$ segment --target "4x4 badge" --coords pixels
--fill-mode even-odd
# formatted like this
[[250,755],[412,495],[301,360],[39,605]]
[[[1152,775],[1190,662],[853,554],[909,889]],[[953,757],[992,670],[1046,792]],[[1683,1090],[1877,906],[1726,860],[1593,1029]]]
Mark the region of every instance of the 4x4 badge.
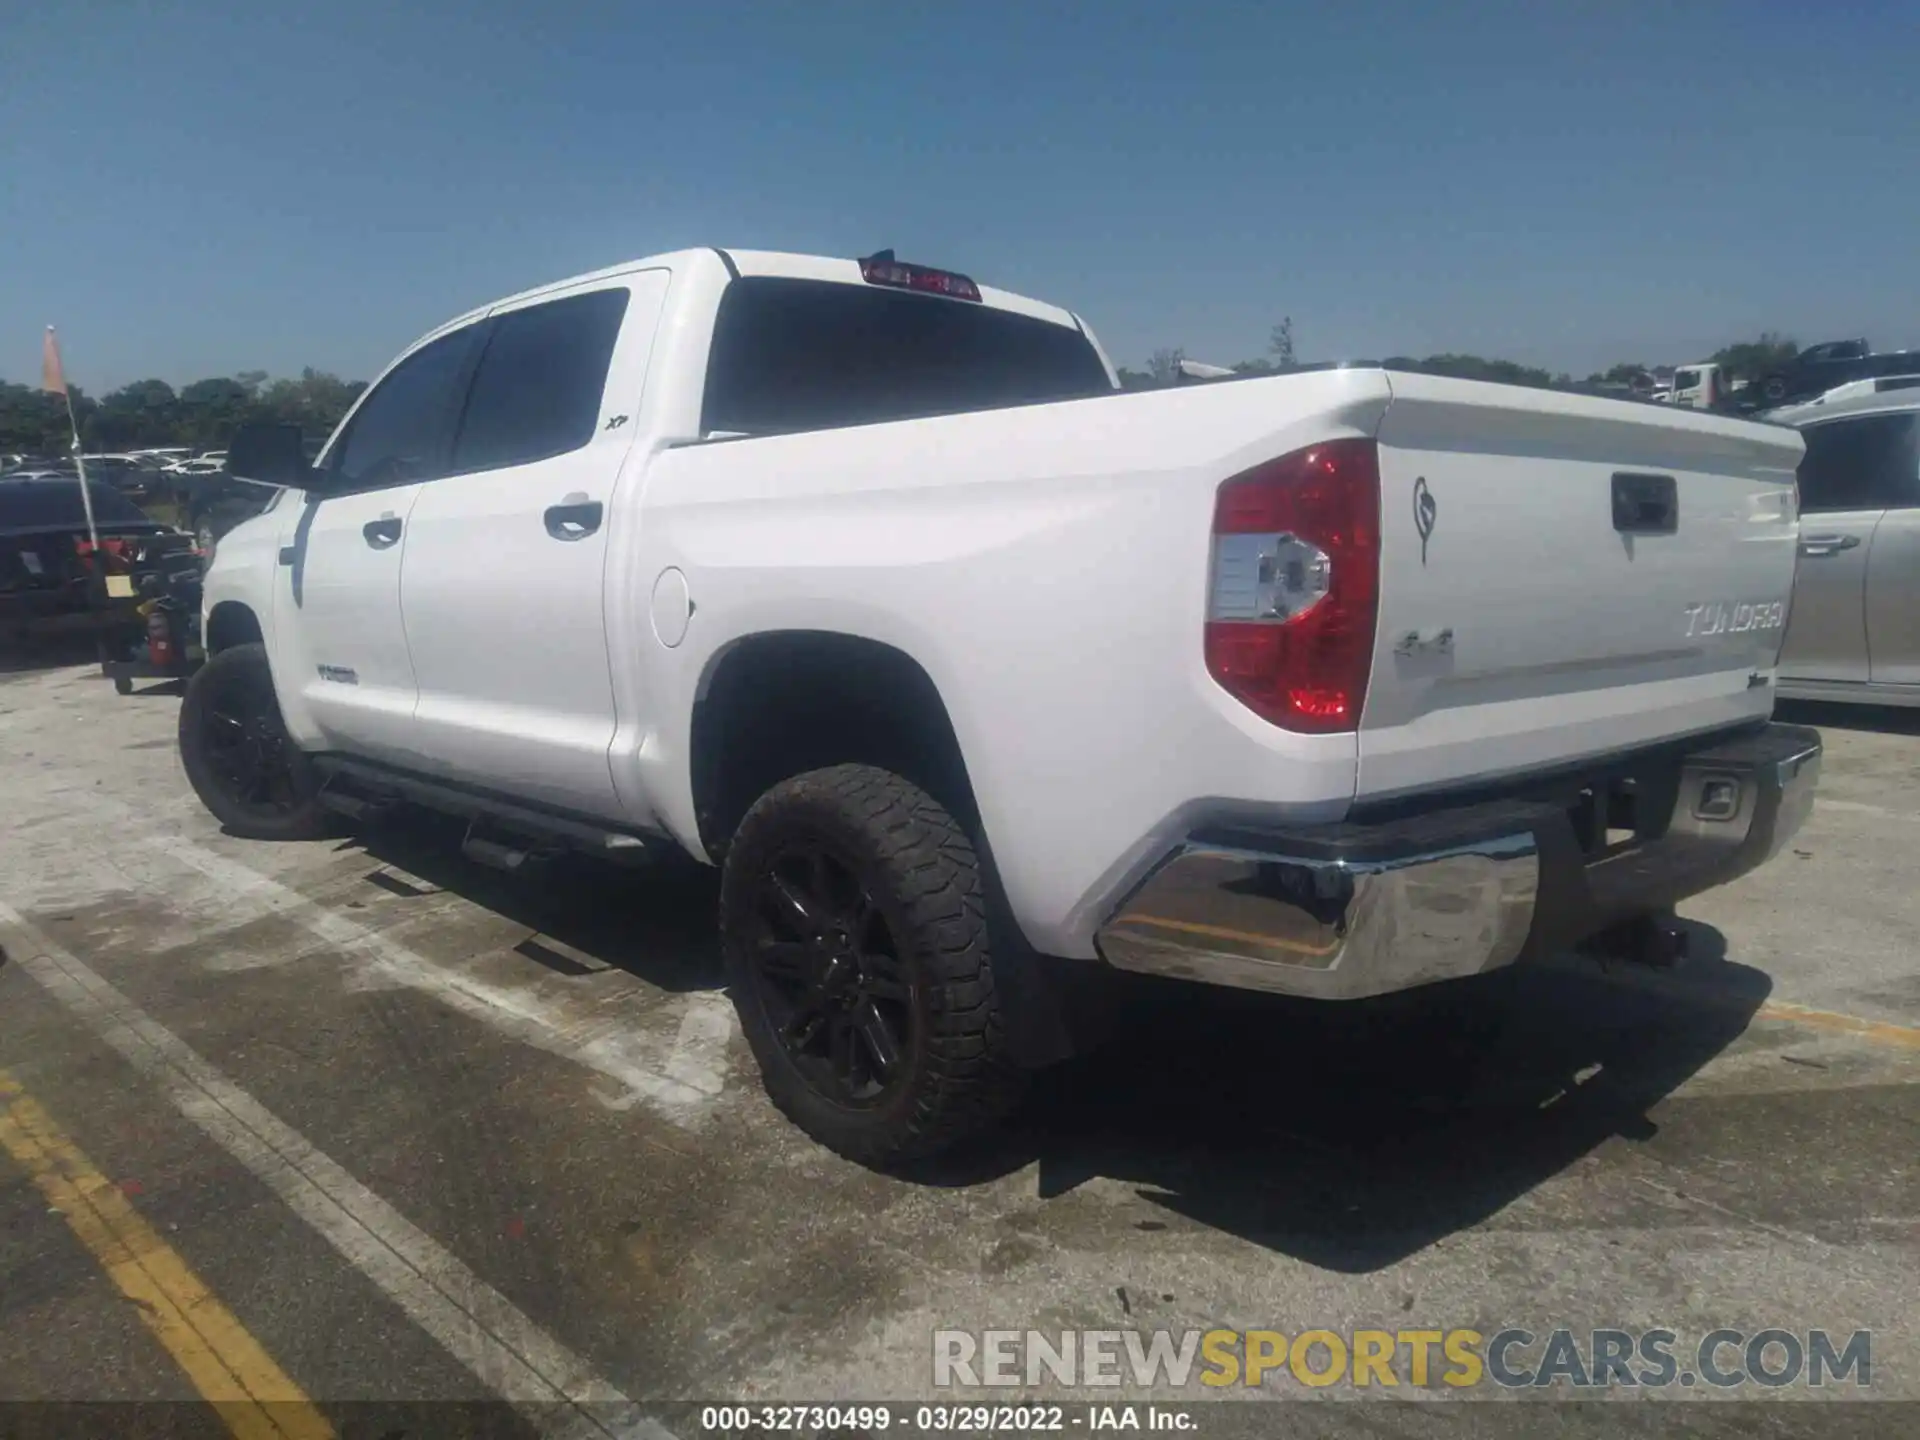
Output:
[[1426,480],[1423,476],[1416,478],[1413,490],[1413,504],[1415,524],[1420,537],[1422,565],[1426,565],[1428,542],[1435,528],[1437,517],[1437,503],[1431,492]]

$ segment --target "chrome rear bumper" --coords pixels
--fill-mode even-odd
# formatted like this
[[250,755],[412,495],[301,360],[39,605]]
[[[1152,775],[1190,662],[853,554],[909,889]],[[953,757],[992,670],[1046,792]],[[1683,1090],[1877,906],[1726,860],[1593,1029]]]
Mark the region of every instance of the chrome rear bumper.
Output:
[[[1659,911],[1756,867],[1782,848],[1810,811],[1822,753],[1817,732],[1772,724],[1739,739],[1687,750],[1651,752],[1551,783],[1551,794],[1521,794],[1381,821],[1297,831],[1226,831],[1192,837],[1166,857],[1124,901],[1097,934],[1100,952],[1117,968],[1229,986],[1329,999],[1357,998],[1476,974],[1572,944],[1620,920]],[[1633,838],[1606,844],[1607,832],[1632,808]]]

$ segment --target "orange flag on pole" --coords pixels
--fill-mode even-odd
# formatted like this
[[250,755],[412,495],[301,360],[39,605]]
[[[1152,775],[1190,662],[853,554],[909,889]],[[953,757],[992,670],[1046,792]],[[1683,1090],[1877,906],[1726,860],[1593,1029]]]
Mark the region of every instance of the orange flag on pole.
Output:
[[43,339],[43,361],[42,390],[62,396],[65,402],[72,434],[72,445],[91,546],[89,557],[90,568],[97,563],[98,541],[90,489],[87,481],[80,435],[70,392],[67,386],[59,353],[54,326],[47,326]]
[[47,326],[43,342],[43,363],[42,390],[65,397],[68,392],[56,338],[54,326]]

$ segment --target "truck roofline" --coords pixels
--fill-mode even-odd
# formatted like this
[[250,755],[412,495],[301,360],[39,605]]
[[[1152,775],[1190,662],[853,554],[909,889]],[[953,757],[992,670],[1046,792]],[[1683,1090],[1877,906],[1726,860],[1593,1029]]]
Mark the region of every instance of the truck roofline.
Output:
[[[555,280],[493,300],[447,320],[420,335],[400,352],[401,357],[440,335],[480,319],[494,311],[532,301],[546,293],[649,269],[680,269],[691,263],[706,263],[718,259],[734,278],[760,276],[818,280],[855,285],[865,284],[857,259],[792,252],[735,249],[707,246],[657,253]],[[1026,316],[1091,334],[1072,310],[979,282],[981,305]]]

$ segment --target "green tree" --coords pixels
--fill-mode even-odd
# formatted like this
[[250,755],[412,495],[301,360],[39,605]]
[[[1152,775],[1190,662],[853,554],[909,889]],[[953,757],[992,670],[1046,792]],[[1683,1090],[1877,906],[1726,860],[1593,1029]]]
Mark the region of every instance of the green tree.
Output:
[[179,425],[175,440],[202,450],[222,447],[227,443],[238,426],[248,418],[251,400],[243,379],[218,377],[196,381],[182,389],[178,398]]
[[1795,340],[1779,333],[1768,331],[1761,334],[1756,340],[1740,342],[1723,347],[1709,357],[1710,361],[1724,366],[1733,377],[1756,380],[1786,365],[1798,354],[1800,347]]
[[1651,373],[1649,366],[1636,362],[1623,362],[1610,367],[1607,371],[1595,378],[1601,383],[1609,383],[1613,384],[1630,383],[1640,377]]
[[70,432],[66,409],[59,397],[25,385],[0,382],[0,451],[41,456],[65,454],[70,448]]
[[307,367],[298,379],[278,379],[260,389],[253,397],[251,418],[299,425],[308,430],[331,429],[345,413],[364,386],[364,382],[347,382],[332,374]]
[[1553,374],[1543,369],[1524,366],[1516,362],[1464,354],[1445,353],[1420,359],[1404,356],[1390,357],[1382,363],[1386,368],[1466,379],[1492,381],[1546,388],[1553,384]]
[[172,387],[162,380],[148,379],[131,383],[105,395],[81,433],[89,448],[99,450],[121,450],[167,443],[177,428],[177,397]]
[[[298,378],[269,380],[261,370],[197,380],[176,391],[164,381],[149,378],[121,387],[96,402],[75,386],[69,388],[84,445],[90,450],[117,450],[186,445],[201,449],[226,448],[239,425],[257,421],[299,424],[311,437],[326,434],[336,426],[366,385],[307,367]],[[72,448],[68,417],[60,397],[29,386],[0,382],[0,451],[43,456],[64,455]]]
[[1297,365],[1293,333],[1293,323],[1290,316],[1286,316],[1272,330],[1268,349],[1276,366],[1282,369],[1288,369]]

